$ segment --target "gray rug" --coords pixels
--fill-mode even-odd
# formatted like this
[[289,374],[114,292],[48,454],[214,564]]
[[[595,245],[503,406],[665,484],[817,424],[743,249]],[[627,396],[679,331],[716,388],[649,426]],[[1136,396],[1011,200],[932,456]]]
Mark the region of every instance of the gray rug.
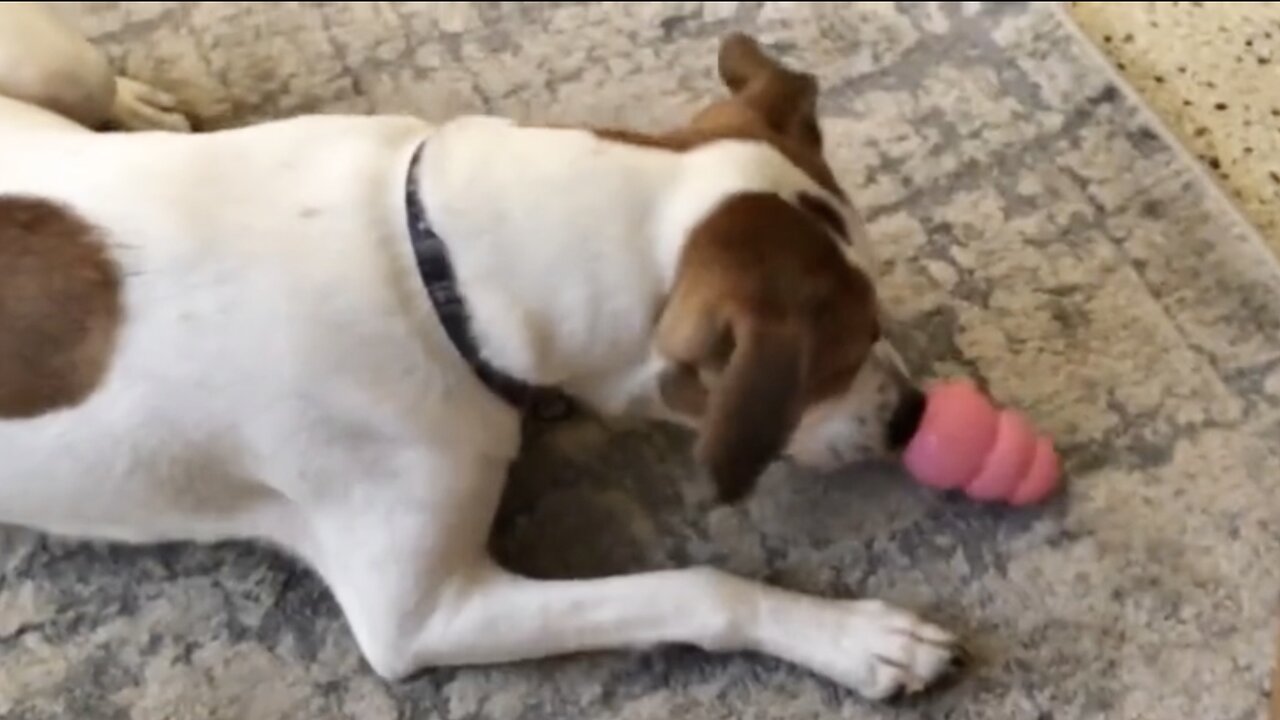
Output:
[[420,718],[569,719],[872,718],[1245,720],[1262,716],[1280,579],[1280,273],[1243,224],[1049,7],[999,3],[814,6],[790,3],[664,4],[161,4],[105,3],[71,10],[129,73],[180,91],[213,127],[311,111],[411,111],[439,120],[457,111],[493,111],[527,119],[669,126],[719,90],[714,74],[716,38],[731,28],[747,28],[822,78],[833,164],[868,214],[884,261],[883,288],[903,324],[896,330],[922,373],[974,375],[1056,434],[1064,448],[1071,490],[1047,507],[1013,513],[940,497],[885,469],[791,482],[773,473],[745,509],[709,511],[680,435],[652,428],[609,436],[589,426],[536,434],[513,482],[495,544],[512,565],[533,575],[567,577],[703,562],[825,595],[875,596],[910,606],[971,636],[980,660],[957,686],[896,708],[871,705],[797,669],[751,656],[712,656],[680,649],[582,656],[499,667],[431,672],[405,685],[385,686],[368,673],[330,596],[312,575],[280,556],[242,545],[137,549],[58,541],[13,529],[0,534],[0,715],[6,718],[298,720]]

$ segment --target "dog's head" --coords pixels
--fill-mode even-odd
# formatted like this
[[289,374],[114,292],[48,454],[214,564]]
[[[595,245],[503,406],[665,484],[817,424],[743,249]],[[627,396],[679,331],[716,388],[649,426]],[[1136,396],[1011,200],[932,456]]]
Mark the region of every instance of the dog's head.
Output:
[[827,470],[858,460],[887,455],[903,446],[919,422],[924,402],[881,332],[882,314],[867,257],[862,223],[824,158],[823,138],[816,116],[818,86],[814,76],[785,67],[766,55],[752,38],[733,34],[721,46],[718,69],[731,94],[700,111],[688,127],[662,137],[662,142],[691,148],[719,139],[738,139],[769,144],[810,181],[808,189],[737,194],[727,197],[699,222],[684,243],[674,284],[657,322],[656,349],[666,364],[658,388],[664,407],[698,430],[697,455],[715,480],[723,501],[732,502],[748,494],[765,467],[784,456],[805,467]]

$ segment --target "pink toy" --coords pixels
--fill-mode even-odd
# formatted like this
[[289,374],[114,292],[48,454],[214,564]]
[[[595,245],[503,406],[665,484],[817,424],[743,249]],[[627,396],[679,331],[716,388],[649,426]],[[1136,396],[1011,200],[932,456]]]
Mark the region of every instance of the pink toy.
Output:
[[1003,501],[1015,506],[1023,506],[1043,501],[1058,487],[1060,476],[1060,462],[1050,439],[1039,435],[1023,415],[1011,409],[999,409],[970,382],[961,380],[937,384],[928,391],[925,410],[916,433],[905,449],[903,458],[906,468],[924,485],[945,490],[959,489],[973,499],[983,501]]

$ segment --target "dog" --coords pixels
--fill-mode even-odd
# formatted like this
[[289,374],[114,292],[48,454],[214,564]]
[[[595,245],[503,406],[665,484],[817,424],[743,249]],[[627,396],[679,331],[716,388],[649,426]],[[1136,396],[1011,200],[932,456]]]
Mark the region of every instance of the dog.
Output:
[[672,131],[527,125],[508,118],[467,114],[436,125],[407,115],[309,115],[196,133],[170,94],[113,72],[102,52],[42,4],[0,4],[0,521],[61,536],[127,543],[253,541],[279,548],[315,570],[332,592],[369,668],[390,682],[436,667],[520,661],[586,651],[625,651],[679,643],[712,652],[757,652],[792,663],[874,700],[920,691],[952,673],[965,655],[954,634],[877,598],[822,599],[701,566],[575,581],[527,579],[498,565],[485,548],[508,468],[520,449],[522,416],[565,398],[600,417],[632,418],[687,427],[697,460],[723,503],[740,502],[774,461],[824,470],[899,451],[920,421],[924,398],[884,336],[866,227],[824,158],[816,76],[781,64],[745,33],[726,35],[717,54],[725,93]]

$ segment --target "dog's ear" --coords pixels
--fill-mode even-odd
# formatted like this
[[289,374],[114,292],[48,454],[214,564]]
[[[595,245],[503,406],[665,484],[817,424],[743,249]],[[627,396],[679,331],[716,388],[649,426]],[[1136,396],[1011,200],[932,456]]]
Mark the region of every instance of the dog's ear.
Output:
[[676,282],[657,325],[657,349],[674,364],[662,387],[666,401],[698,419],[697,457],[716,483],[722,502],[735,502],[748,494],[765,468],[783,450],[802,414],[813,326],[808,310],[813,304],[809,296],[826,285],[805,259],[807,254],[778,251],[789,221],[794,228],[793,208],[775,195],[744,195],[729,200],[695,231],[682,254]]
[[718,57],[718,67],[721,78],[736,100],[749,108],[759,116],[769,128],[780,135],[814,148],[822,147],[822,138],[817,119],[818,82],[813,74],[797,71],[787,67],[765,54],[756,40],[746,34],[732,33],[722,41]]
[[715,481],[721,502],[734,503],[749,494],[760,474],[784,447],[800,416],[806,346],[803,330],[791,324],[758,318],[747,308],[736,306],[731,296],[712,292],[677,294],[664,313],[658,331],[659,344],[670,357],[678,358],[682,366],[671,375],[670,392],[684,393],[700,416],[696,456]]
[[734,347],[727,366],[709,395],[697,449],[697,458],[709,471],[716,484],[721,502],[734,503],[749,494],[761,474],[783,449],[800,418],[803,381],[805,345],[802,331],[795,327],[775,326],[748,317],[740,320],[732,332]]

